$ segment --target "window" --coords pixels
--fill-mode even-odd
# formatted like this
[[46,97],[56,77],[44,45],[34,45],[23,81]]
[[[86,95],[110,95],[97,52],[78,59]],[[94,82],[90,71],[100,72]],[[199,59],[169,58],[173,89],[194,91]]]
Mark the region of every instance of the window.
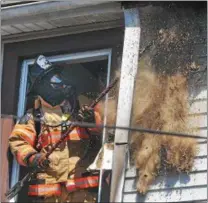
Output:
[[[51,62],[64,67],[63,73],[65,77],[69,78],[72,80],[79,77],[79,81],[77,83],[78,87],[81,86],[85,86],[86,90],[84,96],[85,97],[80,96],[80,103],[84,104],[96,98],[99,93],[105,86],[109,84],[110,77],[111,55],[111,49],[104,49],[100,50],[70,54],[59,55],[47,57]],[[26,109],[32,107],[32,103],[30,99],[26,100],[26,94],[30,81],[29,76],[32,75],[32,64],[34,63],[34,59],[28,59],[23,61],[21,68],[21,76],[19,93],[18,110],[18,116],[24,115]],[[18,178],[21,177],[25,174],[25,168],[18,165],[15,159],[13,159],[13,162],[11,178],[11,187],[20,179]],[[18,201],[22,201],[26,198],[21,194],[25,194],[26,191],[23,190],[18,197]],[[105,140],[105,131],[104,129],[102,139]],[[99,195],[101,192],[101,188],[99,188]],[[87,102],[85,98],[90,98]]]

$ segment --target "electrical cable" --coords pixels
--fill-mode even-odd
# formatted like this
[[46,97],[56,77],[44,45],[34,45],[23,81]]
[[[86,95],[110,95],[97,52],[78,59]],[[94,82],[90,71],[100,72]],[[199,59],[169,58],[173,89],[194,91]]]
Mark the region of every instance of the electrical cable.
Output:
[[[73,122],[67,121],[65,124],[65,126],[69,126],[72,125],[85,128],[101,128],[116,129],[132,131],[136,131],[145,133],[149,133],[157,135],[162,135],[173,136],[191,138],[200,139],[204,139],[206,140],[207,138],[202,136],[189,134],[185,133],[175,132],[165,131],[149,129],[146,128],[136,127],[118,126],[114,125],[101,125],[103,124],[97,125],[92,123],[82,122]],[[1,114],[1,118],[11,118],[20,119],[20,117],[12,115],[9,115]],[[35,118],[33,119],[39,121],[43,124],[44,124],[43,120]]]

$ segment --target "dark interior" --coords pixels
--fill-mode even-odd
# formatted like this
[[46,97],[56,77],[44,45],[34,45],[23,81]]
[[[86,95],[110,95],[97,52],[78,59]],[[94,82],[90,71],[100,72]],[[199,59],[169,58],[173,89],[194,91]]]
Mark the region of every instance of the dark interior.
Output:
[[[82,94],[86,96],[91,100],[91,99],[95,99],[102,90],[106,86],[107,74],[108,66],[107,68],[108,61],[106,60],[97,60],[99,61],[94,61],[81,63],[77,64],[67,64],[67,62],[55,63],[53,64],[56,64],[62,67],[64,67],[64,69],[61,74],[75,85],[78,90],[82,90]],[[21,192],[18,197],[18,202],[28,202],[31,200],[24,194],[27,194],[28,185],[27,183]],[[26,174],[28,172],[28,168],[26,168],[21,166],[20,173],[20,178],[23,178]],[[33,72],[33,68],[31,65],[29,68],[28,81],[28,85],[32,85],[30,83],[30,78],[34,75]],[[27,109],[32,108],[33,104],[33,98],[27,98]],[[103,198],[105,198],[105,199],[110,196],[108,195],[103,194]],[[106,187],[105,183],[103,183],[103,187]],[[98,192],[97,189],[92,192]],[[94,156],[96,156],[96,151]],[[108,190],[107,193],[109,192]]]

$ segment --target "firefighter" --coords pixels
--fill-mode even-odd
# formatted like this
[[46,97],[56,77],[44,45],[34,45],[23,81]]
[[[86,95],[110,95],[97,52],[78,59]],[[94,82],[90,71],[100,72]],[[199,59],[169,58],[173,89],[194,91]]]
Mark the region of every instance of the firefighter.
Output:
[[[30,89],[29,94],[35,96],[34,108],[27,111],[25,115],[15,126],[9,138],[9,142],[10,148],[18,163],[23,166],[31,168],[36,168],[38,171],[33,179],[29,182],[28,194],[32,202],[95,202],[97,193],[96,189],[98,186],[98,175],[89,174],[86,170],[88,166],[92,163],[100,147],[100,143],[98,138],[100,131],[96,128],[83,128],[77,127],[68,135],[68,139],[64,142],[46,159],[45,155],[52,145],[58,141],[67,129],[67,126],[63,124],[68,120],[81,120],[85,122],[93,122],[97,124],[101,124],[101,118],[99,113],[94,109],[89,108],[89,106],[85,105],[79,108],[78,96],[75,87],[61,75],[62,68],[50,63],[42,54],[37,58],[32,68],[38,73]],[[40,118],[41,121],[39,130],[37,130],[37,119],[34,118]],[[94,147],[92,148],[92,141]]]

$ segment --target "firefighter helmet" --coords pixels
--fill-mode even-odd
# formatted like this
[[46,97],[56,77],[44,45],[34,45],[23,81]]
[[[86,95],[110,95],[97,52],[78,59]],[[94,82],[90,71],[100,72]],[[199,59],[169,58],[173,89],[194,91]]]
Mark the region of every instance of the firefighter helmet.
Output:
[[37,95],[41,96],[44,100],[52,106],[55,106],[61,104],[65,99],[73,101],[69,103],[74,103],[74,102],[76,95],[75,87],[70,84],[69,81],[66,81],[61,74],[62,70],[63,72],[63,68],[54,64],[50,63],[43,55],[39,55],[36,59],[34,63],[32,68],[33,70],[33,77],[31,86],[29,90],[28,94]]

